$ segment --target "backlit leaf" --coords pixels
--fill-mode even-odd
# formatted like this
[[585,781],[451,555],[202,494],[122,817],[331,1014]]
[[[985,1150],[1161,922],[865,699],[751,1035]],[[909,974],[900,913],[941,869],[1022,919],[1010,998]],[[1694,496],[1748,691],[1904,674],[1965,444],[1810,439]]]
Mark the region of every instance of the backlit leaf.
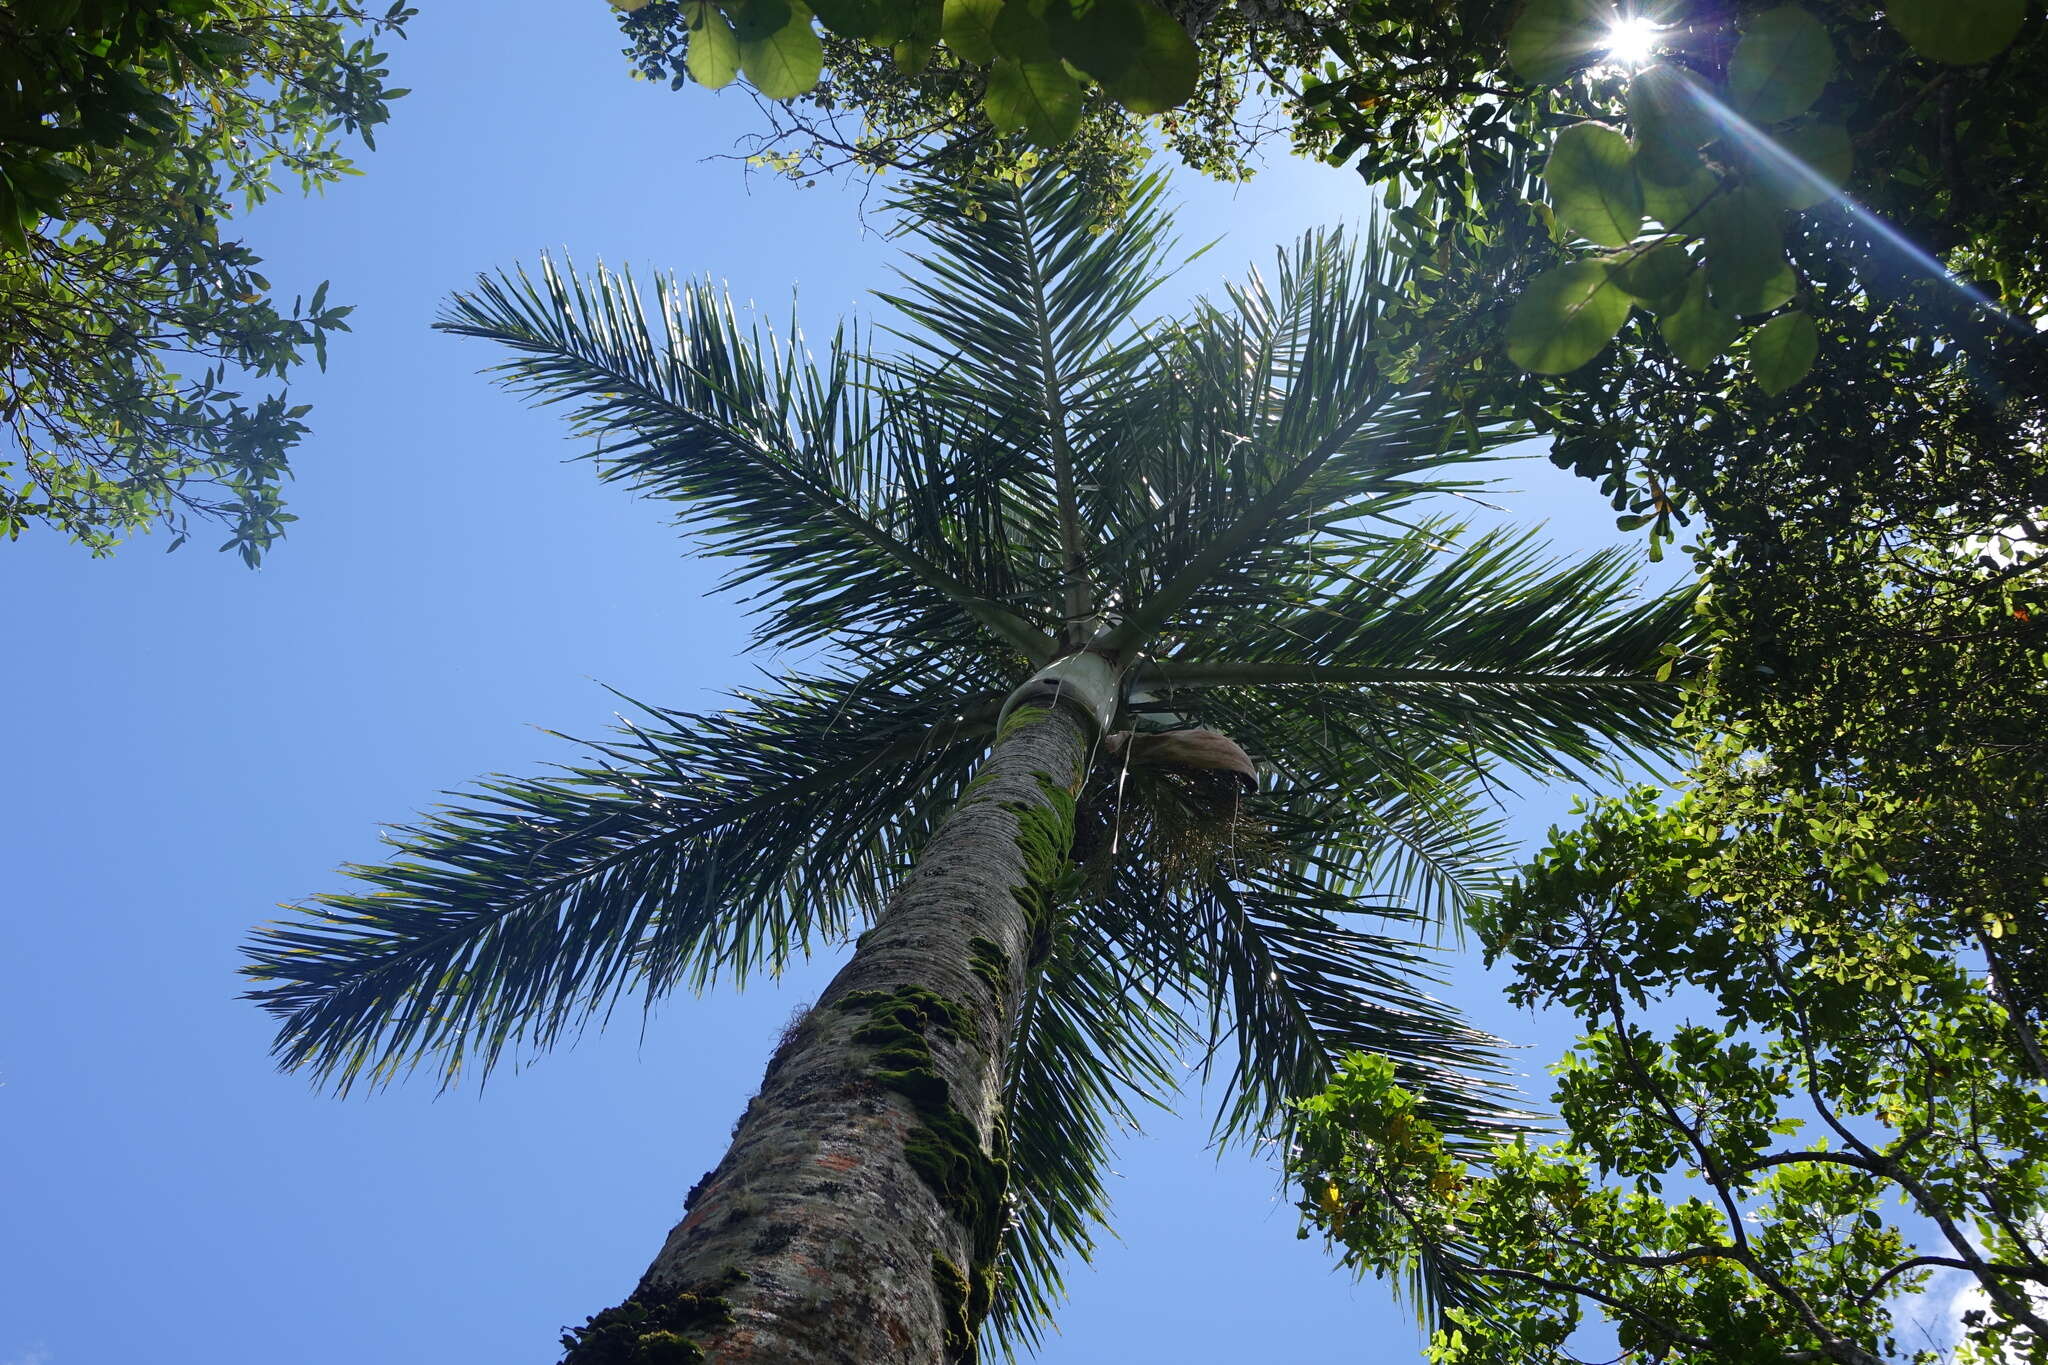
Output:
[[1895,29],[1921,54],[1936,61],[1954,65],[1982,64],[2005,50],[2015,38],[2025,18],[2026,0],[1888,0],[1883,11]]
[[1194,93],[1200,66],[1199,52],[1181,24],[1153,0],[1134,0],[1133,7],[1141,28],[1141,42],[1121,71],[1113,75],[1098,76],[1106,90],[1127,110],[1140,115],[1159,113],[1185,103]]
[[1664,226],[1677,231],[1698,232],[1700,227],[1696,216],[1721,188],[1722,180],[1713,171],[1701,165],[1689,181],[1675,185],[1666,185],[1645,178],[1641,182],[1646,214]]
[[1750,179],[1781,208],[1795,211],[1811,208],[1833,197],[1848,178],[1853,166],[1853,146],[1845,125],[1830,122],[1803,124],[1775,139],[1772,150],[1745,149],[1741,159]]
[[1043,20],[1056,53],[1097,80],[1105,80],[1124,71],[1144,42],[1145,30],[1138,0],[1047,0]]
[[1549,270],[1532,281],[1517,301],[1505,329],[1509,357],[1523,369],[1542,374],[1561,374],[1574,370],[1600,353],[1614,337],[1632,309],[1631,297],[1615,284],[1606,263],[1587,259]]
[[885,27],[884,9],[889,7],[886,0],[810,0],[814,13],[827,30],[842,36],[877,41],[882,39]]
[[922,73],[929,64],[935,45],[932,41],[913,39],[903,39],[891,45],[892,58],[899,72],[907,76],[915,76]]
[[1697,78],[1677,67],[1660,63],[1639,72],[1631,81],[1627,94],[1628,115],[1636,133],[1636,168],[1643,181],[1667,185],[1682,185],[1695,178],[1702,165],[1697,149],[1718,135],[1717,127],[1693,88]]
[[1771,123],[1797,116],[1811,106],[1833,75],[1836,60],[1832,41],[1821,22],[1800,5],[1783,5],[1749,19],[1730,61],[1728,79],[1729,104],[1738,113],[1756,123]]
[[1531,85],[1548,86],[1564,80],[1573,70],[1593,60],[1603,48],[1603,7],[1589,0],[1530,0],[1507,37],[1508,59],[1516,74]]
[[1643,215],[1643,192],[1635,174],[1633,150],[1626,136],[1601,124],[1586,122],[1567,127],[1557,137],[1543,175],[1558,219],[1587,239],[1604,246],[1625,246],[1640,231]]
[[1002,0],[944,0],[942,36],[945,42],[963,61],[976,65],[986,64],[994,58],[996,50],[992,32],[995,23],[1003,8]]
[[726,12],[738,40],[742,44],[766,39],[787,25],[791,17],[791,9],[786,0],[739,0],[726,6]]
[[1715,306],[1735,315],[1769,312],[1788,301],[1798,286],[1783,247],[1780,208],[1767,194],[1757,188],[1745,188],[1721,195],[1708,203],[1699,215],[1706,237],[1706,278]]
[[1057,63],[1060,55],[1052,42],[1045,14],[1046,0],[1006,0],[990,31],[993,44],[999,57],[1007,57],[1019,63]]
[[800,4],[789,4],[787,21],[771,32],[751,40],[742,32],[739,44],[740,68],[763,97],[780,100],[796,98],[814,88],[822,72],[823,57],[822,44],[812,25],[810,11]]
[[1693,370],[1705,370],[1736,339],[1741,327],[1734,316],[1714,306],[1709,297],[1704,273],[1694,273],[1681,305],[1664,319],[1659,332],[1680,362]]
[[1007,56],[996,58],[991,65],[982,109],[998,129],[1024,132],[1032,141],[1047,146],[1057,145],[1070,137],[1078,125],[1081,107],[1081,92],[1078,82],[1060,61],[1022,62]]
[[1747,343],[1748,359],[1753,374],[1766,392],[1776,395],[1794,386],[1808,374],[1817,355],[1818,340],[1816,326],[1809,314],[1794,310],[1772,318],[1754,331]]
[[730,23],[716,6],[706,3],[692,5],[691,26],[685,59],[688,72],[693,80],[712,89],[725,87],[737,76],[740,66],[739,44]]
[[1681,304],[1695,265],[1683,245],[1673,243],[1653,249],[1614,269],[1616,282],[1632,296],[1652,311],[1661,314],[1675,310]]

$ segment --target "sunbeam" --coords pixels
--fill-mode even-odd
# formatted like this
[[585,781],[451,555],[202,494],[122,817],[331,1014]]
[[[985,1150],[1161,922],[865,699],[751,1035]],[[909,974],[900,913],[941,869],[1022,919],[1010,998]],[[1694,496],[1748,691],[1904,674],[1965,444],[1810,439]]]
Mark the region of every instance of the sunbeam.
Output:
[[1758,162],[1805,187],[1815,199],[1833,205],[1868,232],[1918,274],[1946,283],[1960,295],[2012,326],[2024,325],[1996,305],[1988,296],[1955,276],[1942,262],[1864,206],[1760,128],[1712,94],[1688,73],[1681,86],[1727,138]]

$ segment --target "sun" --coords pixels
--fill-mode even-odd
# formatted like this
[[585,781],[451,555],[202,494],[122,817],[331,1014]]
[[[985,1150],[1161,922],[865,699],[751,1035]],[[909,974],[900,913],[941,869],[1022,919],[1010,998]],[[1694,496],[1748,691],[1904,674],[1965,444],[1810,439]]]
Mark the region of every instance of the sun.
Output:
[[1605,50],[1610,61],[1623,67],[1636,68],[1651,63],[1664,29],[1648,17],[1637,14],[1617,17],[1607,28]]

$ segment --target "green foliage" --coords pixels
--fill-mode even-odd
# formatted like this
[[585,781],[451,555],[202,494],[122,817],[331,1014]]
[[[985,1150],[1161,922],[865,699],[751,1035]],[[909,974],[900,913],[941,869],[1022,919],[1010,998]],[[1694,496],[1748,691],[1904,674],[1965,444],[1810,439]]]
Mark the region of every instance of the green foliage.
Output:
[[790,99],[814,87],[823,67],[823,47],[811,26],[811,12],[795,0],[754,0],[731,17],[741,72],[765,98]]
[[1161,115],[1192,98],[1199,75],[1199,58],[1191,38],[1178,19],[1159,6],[1142,0],[1091,0],[1082,13],[1063,13],[1049,4],[1048,11],[1063,56],[1102,82],[1104,89],[1125,109],[1136,115]]
[[327,342],[351,310],[327,303],[325,285],[284,305],[246,246],[223,234],[235,201],[258,204],[288,175],[309,191],[355,171],[341,149],[344,135],[370,140],[393,98],[375,39],[400,30],[411,12],[399,4],[378,13],[354,3],[283,4],[282,0],[31,0],[0,12],[0,342],[10,379],[0,409],[15,448],[0,464],[0,535],[44,524],[103,554],[129,532],[164,524],[181,544],[195,522],[218,521],[230,529],[226,545],[253,565],[291,519],[279,498],[291,448],[308,430],[283,391],[245,397],[246,384],[281,379],[310,352],[324,364]]
[[1992,60],[2011,46],[2026,18],[2027,0],[1898,0],[1885,6],[1885,17],[1919,53],[1935,61],[1953,65],[1975,65]]
[[[1630,77],[1591,64],[1553,88],[1502,99],[1500,114],[1464,117],[1448,142],[1427,155],[1380,151],[1367,168],[1449,196],[1480,191],[1479,173],[1505,151],[1593,118],[1631,132],[1647,225],[1625,248],[1588,243],[1573,264],[1602,264],[1642,311],[1630,317],[1557,306],[1558,266],[1535,273],[1506,321],[1509,365],[1570,372],[1554,381],[1515,381],[1504,366],[1486,366],[1465,388],[1477,400],[1509,403],[1554,439],[1553,459],[1599,483],[1626,524],[1648,528],[1654,547],[1697,513],[1710,522],[1717,578],[1758,584],[1758,603],[1797,599],[1843,610],[1845,634],[1875,572],[1865,537],[1930,546],[1984,534],[2048,500],[2040,440],[2048,357],[2030,320],[2048,313],[2048,282],[2037,267],[2048,218],[2036,166],[2048,161],[2048,127],[2025,74],[2043,59],[2041,26],[2026,27],[1993,65],[1966,75],[1924,62],[1882,18],[1846,5],[1807,3],[1801,20],[1781,10],[1684,11],[1666,32],[1660,61]],[[1476,278],[1513,278],[1553,258],[1549,216],[1502,184],[1471,218],[1444,217],[1453,268],[1462,242]],[[1819,93],[1801,113],[1752,133],[1721,120],[1697,93],[1732,103],[1736,51],[1748,86]],[[1485,48],[1483,30],[1470,28],[1417,60],[1442,77]],[[1729,630],[1768,636],[1776,626],[1731,595]],[[1336,91],[1352,102],[1381,95],[1389,78],[1365,69]],[[1802,64],[1831,78],[1801,86],[1786,73]],[[1814,594],[1819,581],[1848,584],[1843,592]],[[1610,345],[1586,323],[1614,324]],[[1458,113],[1447,101],[1432,107],[1446,121]]]
[[1754,124],[1774,124],[1794,118],[1807,111],[1826,87],[1836,68],[1833,40],[1814,14],[1796,4],[1783,4],[1746,20],[1727,67],[1727,105]]
[[990,70],[983,108],[992,126],[1003,132],[1023,131],[1035,142],[1050,145],[1064,141],[1077,127],[1081,110],[1081,88],[1064,64],[1056,59],[1029,62],[999,55]]
[[[1770,352],[1734,345],[1788,305],[1814,319],[1821,368],[1838,345],[1862,364],[1887,363],[1856,340],[1874,310],[1895,345],[1938,334],[1957,363],[2011,365],[2020,337],[1987,338],[1967,307],[1897,283],[1900,273],[1927,275],[1927,259],[1905,256],[1836,198],[1851,193],[1944,264],[1995,278],[2004,308],[2023,319],[2041,310],[2041,214],[2026,169],[2048,154],[2027,72],[2039,67],[2022,0],[1889,6],[1881,14],[1845,2],[1660,6],[1660,61],[1631,76],[1607,61],[1608,29],[1621,10],[1600,0],[1471,1],[1448,7],[1409,0],[1291,8],[1281,20],[1250,4],[1169,6],[1197,43],[1194,97],[1161,124],[1183,159],[1215,174],[1242,175],[1250,148],[1273,130],[1257,101],[1280,100],[1300,150],[1341,162],[1368,148],[1359,171],[1410,198],[1439,270],[1497,294],[1539,288],[1537,301],[1510,319],[1509,360],[1541,374],[1575,373],[1615,347],[1608,362],[1570,387],[1614,391],[1616,373],[1684,382],[1689,393],[1736,377],[1720,360]],[[843,163],[990,170],[1014,165],[1015,149],[991,131],[1027,130],[1110,196],[1137,156],[1138,130],[1124,111],[1073,83],[1084,58],[1032,40],[986,81],[973,64],[996,51],[995,31],[1038,33],[1019,16],[1049,14],[1048,31],[1137,32],[1100,4],[1072,23],[1041,7],[954,7],[967,55],[902,74],[843,48],[810,113],[778,114],[769,160],[796,175]],[[1560,307],[1561,276],[1538,272],[1570,235],[1619,254],[1610,267],[1674,245],[1711,280],[1711,307],[1631,330],[1615,295],[1583,289]],[[657,37],[651,5],[630,20],[643,66],[655,76],[675,66],[676,42]],[[1532,420],[1559,422],[1555,404],[1484,365],[1466,387],[1518,395]],[[1525,168],[1548,152],[1551,217],[1536,202]],[[1964,80],[1924,60],[1997,62]],[[1781,366],[1751,394],[1768,401],[1790,391]],[[844,111],[860,114],[858,131],[838,125]],[[985,93],[994,124],[976,111]]]
[[1506,56],[1515,73],[1528,83],[1547,86],[1563,80],[1591,60],[1599,48],[1591,37],[1604,12],[1594,0],[1529,0],[1506,38]]
[[[1854,170],[1856,141],[1845,118],[1870,130],[1883,164],[1904,184],[1919,183],[1919,146],[1899,125],[1901,86],[1913,84],[1909,52],[1877,42],[1869,20],[1850,8],[1791,4],[1735,15],[1735,43],[1697,41],[1700,23],[1674,23],[1663,34],[1663,60],[1634,75],[1621,102],[1600,66],[1575,76],[1600,49],[1610,15],[1598,6],[1530,6],[1507,35],[1508,53],[1537,49],[1552,58],[1516,67],[1534,85],[1565,86],[1566,102],[1633,133],[1634,157],[1623,157],[1616,130],[1579,122],[1557,135],[1545,176],[1559,223],[1596,247],[1628,247],[1621,260],[1679,245],[1707,275],[1713,314],[1695,306],[1660,328],[1676,359],[1701,372],[1742,333],[1727,320],[1768,316],[1814,284],[1811,261],[1788,258],[1784,213],[1828,210]],[[1999,5],[1955,15],[1943,6],[1886,11],[1908,36],[1964,48],[1984,35],[1971,60],[1988,60],[2014,41],[2022,7]],[[1560,313],[1545,294],[1510,323],[1509,355],[1518,365],[1547,374],[1565,359],[1584,366],[1602,350],[1564,334],[1584,327],[1578,316]],[[1766,322],[1774,334],[1747,351],[1763,392],[1774,397],[1801,381],[1809,367],[1785,365],[1782,339],[1806,336],[1806,324]],[[1898,265],[1831,226],[1805,235],[1808,245],[1863,254],[1856,288],[1895,292],[1886,275]],[[1663,231],[1639,239],[1631,210],[1638,198]],[[1546,317],[1559,342],[1547,348],[1535,331]],[[1952,150],[1943,169],[1952,184],[1961,184]],[[1828,301],[1835,306],[1858,307],[1846,290]],[[1600,128],[1602,155],[1593,160],[1591,128]],[[1941,119],[1952,131],[1958,126],[1952,102]],[[1554,271],[1529,286],[1532,294],[1553,282]],[[1853,50],[1857,59],[1844,69],[1837,50]]]
[[1538,1150],[1512,1144],[1463,1165],[1421,1139],[1389,1140],[1384,1067],[1331,1088],[1300,1132],[1305,1213],[1360,1269],[1410,1273],[1444,1310],[1432,1352],[1441,1361],[1568,1361],[1572,1334],[1593,1307],[1612,1322],[1623,1350],[1679,1361],[1778,1360],[1795,1351],[1845,1361],[1928,1359],[1900,1322],[1930,1271],[1957,1272],[1980,1293],[1957,1360],[2039,1360],[2048,1342],[2041,1304],[2048,1162],[2038,1139],[2048,1115],[2048,958],[2041,952],[2041,906],[2048,897],[2047,654],[2035,616],[2048,564],[2032,517],[1997,535],[1970,534],[1967,508],[1907,524],[1787,529],[1792,574],[1721,564],[1703,612],[1718,624],[1717,642],[1683,723],[1698,748],[1684,795],[1666,807],[1648,787],[1594,806],[1476,918],[1490,957],[1510,963],[1515,1002],[1572,1011],[1585,1036],[1554,1072],[1563,1140]]
[[715,90],[729,84],[739,75],[741,63],[739,40],[731,22],[719,8],[710,4],[700,3],[686,7],[685,14],[691,34],[686,58],[686,66],[691,79]]
[[1621,247],[1633,241],[1642,226],[1643,196],[1634,163],[1634,151],[1627,137],[1598,123],[1575,124],[1558,135],[1543,173],[1558,220],[1582,236],[1601,245]]
[[1748,340],[1748,356],[1752,370],[1764,391],[1774,395],[1785,391],[1800,381],[1812,367],[1818,348],[1816,329],[1811,318],[1802,311],[1778,314],[1756,330]]
[[[1561,834],[1479,923],[1490,954],[1512,962],[1514,1000],[1572,1010],[1586,1034],[1554,1072],[1563,1139],[1544,1147],[1504,1143],[1470,1165],[1451,1156],[1381,1060],[1361,1057],[1305,1111],[1297,1159],[1306,1225],[1326,1233],[1358,1269],[1410,1275],[1443,1311],[1429,1353],[1433,1362],[1571,1361],[1572,1336],[1592,1308],[1611,1322],[1623,1352],[1700,1364],[1793,1358],[1930,1360],[1894,1321],[1935,1267],[1964,1271],[1984,1290],[1985,1306],[1967,1326],[1969,1360],[2035,1359],[2047,1339],[2036,1308],[2048,1169],[2036,1139],[2048,1110],[2043,1074],[2019,1040],[2016,1014],[1978,975],[1982,935],[1889,874],[1885,818],[1850,796],[1755,805],[1712,785],[1666,810],[1650,788],[1595,807],[1581,829]],[[1713,1023],[1667,1022],[1694,1000],[1714,1008]]]
[[1578,368],[1609,344],[1628,316],[1634,301],[1616,281],[1614,269],[1604,261],[1588,260],[1560,266],[1538,277],[1517,301],[1506,330],[1507,351],[1517,364],[1537,373],[1562,374]]
[[[845,89],[866,93],[861,104],[886,106],[874,83],[892,81],[916,90],[931,114],[958,119],[974,113],[1000,133],[1018,133],[1042,147],[1060,146],[1076,135],[1086,106],[1100,119],[1164,114],[1194,96],[1200,63],[1187,29],[1153,0],[832,0],[815,13],[790,0],[657,0],[629,7],[621,17],[638,73],[652,79],[690,80],[717,88],[741,73],[768,100],[788,102],[806,96],[819,111],[831,111]],[[847,149],[864,161],[897,135],[884,116],[880,132]],[[1126,131],[1110,139],[1125,145],[1124,163],[1137,146]],[[726,33],[738,32],[738,66],[733,65]]]
[[[1712,309],[1731,317],[1768,314],[1791,300],[1799,285],[1786,254],[1779,219],[1786,208],[1809,208],[1827,199],[1826,183],[1845,172],[1846,138],[1834,124],[1778,128],[1807,114],[1835,72],[1833,39],[1817,18],[1798,5],[1786,5],[1745,18],[1718,94],[1694,70],[1669,62],[1652,65],[1630,80],[1622,110],[1636,140],[1598,122],[1577,123],[1557,136],[1543,175],[1560,223],[1595,246],[1631,248],[1618,258],[1625,267],[1652,251],[1675,263],[1675,247],[1706,272]],[[1525,368],[1554,374],[1576,369],[1598,353],[1579,317],[1562,317],[1542,287],[1558,275],[1552,270],[1528,288],[1539,302],[1517,309],[1510,331],[1509,356]],[[1704,369],[1732,337],[1722,320],[1697,307],[1675,313],[1662,330],[1688,368]],[[1602,16],[1590,12],[1580,19],[1580,44],[1596,51]],[[1766,392],[1779,393],[1800,377],[1781,364],[1772,366]],[[1795,148],[1826,159],[1826,168],[1808,172],[1780,157],[1797,155]],[[1664,229],[1639,243],[1644,206]],[[1678,292],[1672,280],[1658,279],[1659,298]],[[1606,335],[1611,338],[1627,318],[1624,308]],[[1783,153],[1769,149],[1774,134],[1786,142]],[[1544,331],[1558,334],[1556,345],[1544,346]],[[1520,24],[1549,20],[1526,15]]]

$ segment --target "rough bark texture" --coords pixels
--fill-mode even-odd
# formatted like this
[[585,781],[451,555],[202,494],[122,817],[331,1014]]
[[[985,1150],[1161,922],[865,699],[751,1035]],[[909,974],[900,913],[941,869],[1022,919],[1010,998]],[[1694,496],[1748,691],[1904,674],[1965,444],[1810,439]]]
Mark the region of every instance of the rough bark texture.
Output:
[[632,1297],[567,1338],[566,1365],[658,1365],[689,1361],[917,1365],[973,1360],[1003,1225],[1006,1142],[1001,1120],[1004,1051],[1030,959],[1038,894],[1063,863],[1071,840],[1071,802],[1085,772],[1089,725],[1065,706],[1013,715],[980,772],[838,976],[774,1056],[724,1159],[686,1200],[686,1211]]

